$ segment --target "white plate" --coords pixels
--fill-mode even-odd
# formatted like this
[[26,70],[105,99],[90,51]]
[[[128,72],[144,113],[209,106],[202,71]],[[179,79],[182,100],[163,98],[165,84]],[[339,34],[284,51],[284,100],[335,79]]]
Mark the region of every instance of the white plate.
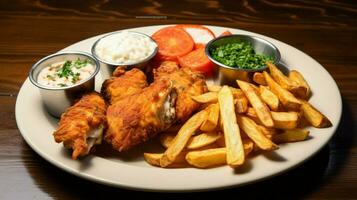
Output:
[[[23,137],[32,148],[45,159],[62,169],[77,176],[97,182],[113,186],[140,190],[161,191],[183,191],[206,190],[232,186],[239,186],[273,176],[281,173],[298,165],[319,151],[329,140],[333,135],[339,123],[342,109],[341,98],[337,85],[328,72],[317,62],[309,56],[293,47],[274,39],[261,35],[241,30],[221,27],[207,26],[217,35],[228,29],[233,33],[240,33],[254,35],[264,38],[275,44],[280,49],[283,62],[291,69],[296,69],[302,73],[310,85],[313,93],[310,102],[326,115],[334,125],[330,128],[320,129],[310,128],[312,139],[302,142],[281,145],[280,149],[274,152],[248,159],[247,163],[240,169],[235,171],[226,166],[210,169],[197,169],[193,168],[175,169],[166,169],[149,166],[143,159],[141,155],[136,152],[130,152],[137,155],[122,156],[112,152],[107,154],[93,155],[79,161],[72,160],[68,151],[64,150],[61,144],[56,144],[51,133],[56,129],[57,120],[48,115],[42,104],[39,90],[27,79],[22,86],[16,102],[16,121]],[[62,50],[77,50],[89,52],[92,44],[99,36],[95,36],[72,45]],[[130,29],[141,33],[151,34],[164,26],[152,26]],[[97,81],[97,90],[102,80],[99,74]]]

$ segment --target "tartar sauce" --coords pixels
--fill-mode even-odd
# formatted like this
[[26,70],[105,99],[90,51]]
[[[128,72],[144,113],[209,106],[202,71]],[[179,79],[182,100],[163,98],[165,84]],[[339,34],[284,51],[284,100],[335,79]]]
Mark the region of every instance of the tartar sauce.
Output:
[[126,64],[139,62],[150,56],[153,52],[157,46],[155,42],[152,41],[149,37],[142,35],[133,33],[126,31],[122,31],[120,32],[106,36],[99,41],[95,48],[95,51],[98,57],[105,61],[112,63],[121,64]]
[[64,87],[74,85],[80,82],[80,81],[88,79],[95,71],[95,67],[93,63],[87,59],[82,60],[78,58],[78,59],[73,61],[69,60],[54,63],[42,69],[38,75],[37,82],[45,86],[58,87]]

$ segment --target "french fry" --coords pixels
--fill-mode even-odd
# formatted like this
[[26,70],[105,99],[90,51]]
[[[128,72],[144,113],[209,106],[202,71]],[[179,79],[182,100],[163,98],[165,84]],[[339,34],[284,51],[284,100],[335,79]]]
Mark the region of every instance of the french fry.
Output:
[[220,138],[222,137],[222,134],[215,132],[210,132],[206,133],[202,133],[195,136],[191,138],[186,147],[186,148],[191,150],[193,149],[197,149],[214,143]]
[[203,122],[200,128],[200,130],[207,132],[212,131],[217,127],[219,116],[219,107],[218,103],[214,103],[216,104],[211,104],[210,106],[206,108],[208,112],[208,114],[207,119]]
[[227,150],[226,160],[228,165],[232,167],[236,167],[242,165],[244,162],[245,158],[244,154],[244,150],[242,142],[238,125],[236,121],[236,115],[234,110],[234,106],[233,97],[231,90],[225,85],[218,94],[218,100],[220,108],[220,117],[223,124],[223,129],[225,141],[226,146]]
[[246,98],[246,97],[242,90],[240,89],[235,88],[231,87],[228,88],[231,90],[231,91],[234,98],[235,99]]
[[248,109],[248,100],[245,96],[244,98],[240,98],[234,99],[235,103],[235,109],[236,113],[246,113]]
[[207,85],[207,88],[209,92],[219,92],[219,90],[220,90],[222,86],[216,85]]
[[209,92],[196,96],[192,96],[191,98],[195,101],[199,103],[213,103],[217,102],[217,92]]
[[309,103],[307,101],[301,100],[302,104],[301,108],[303,113],[304,118],[313,126],[319,128],[323,128],[332,126],[332,124],[329,119],[325,116],[319,111],[315,108]]
[[300,91],[305,89],[299,86],[296,82],[290,79],[283,74],[273,63],[269,62],[268,61],[267,65],[270,71],[271,75],[276,82],[283,88],[295,94],[300,92]]
[[290,92],[283,88],[277,83],[273,80],[271,76],[265,71],[264,70],[263,74],[270,89],[273,93],[277,95],[280,101],[286,109],[298,111],[299,110],[301,106],[301,102],[292,94]]
[[[144,158],[146,162],[154,166],[160,166],[160,159],[162,158],[163,154],[161,153],[144,153]],[[173,168],[184,167],[188,166],[187,162],[185,158],[186,154],[186,152],[183,152],[179,154],[174,162],[168,166],[167,167]]]
[[293,129],[297,127],[298,126],[299,118],[299,113],[295,112],[271,112],[273,120],[274,120],[274,127],[280,129]]
[[258,117],[265,126],[269,127],[273,127],[275,125],[274,124],[273,120],[269,111],[270,111],[266,104],[264,103],[256,93],[253,88],[249,83],[243,81],[237,80],[237,82],[239,86],[247,97],[249,101],[255,110],[257,114]]
[[274,128],[268,128],[264,126],[257,124],[257,125],[260,130],[267,138],[271,139],[273,135],[277,134],[277,130]]
[[[278,112],[270,111],[271,115],[274,122],[274,128],[283,129],[293,129],[297,127],[298,126],[299,118],[299,113],[295,112]],[[254,121],[258,124],[263,124],[258,117],[254,109],[250,107],[247,112],[246,115],[248,116]]]
[[260,91],[260,96],[263,101],[269,106],[271,110],[276,111],[279,109],[279,99],[274,93],[270,91],[267,87],[260,85],[259,89]]
[[263,74],[259,72],[255,72],[253,75],[253,81],[259,84],[260,85],[266,86],[267,84],[266,82]]
[[208,150],[197,151],[193,151],[186,154],[186,159],[189,164],[199,168],[205,168],[217,166],[226,164],[226,148],[222,147],[224,148],[206,149]]
[[[223,165],[227,163],[226,160],[227,153],[225,152],[227,151],[225,147],[221,147],[223,148],[217,148],[198,151],[194,151],[186,153],[186,160],[189,164],[199,168],[205,168]],[[247,156],[253,149],[254,145],[252,141],[243,144],[245,156]]]
[[159,140],[162,146],[166,148],[168,148],[172,143],[177,133],[164,133],[160,134]]
[[174,140],[170,146],[166,150],[160,160],[160,165],[161,167],[165,167],[169,165],[174,162],[177,157],[182,151],[191,137],[194,132],[200,127],[203,122],[207,117],[207,112],[206,110],[202,110],[194,115],[189,119],[186,122],[175,137]]
[[307,82],[302,75],[301,73],[296,70],[291,70],[289,73],[289,79],[296,82],[299,86],[299,87],[303,88],[303,89],[296,92],[296,95],[301,98],[306,99],[310,96],[311,91],[309,86]]
[[308,130],[300,129],[294,129],[290,130],[285,130],[283,133],[274,135],[273,136],[272,138],[274,142],[278,143],[282,143],[295,142],[302,141],[307,139],[309,135],[309,131]]
[[248,136],[260,149],[267,150],[273,150],[278,148],[279,147],[275,144],[264,135],[261,131],[258,126],[253,120],[248,117],[244,116],[237,116],[237,120],[239,125],[242,129]]

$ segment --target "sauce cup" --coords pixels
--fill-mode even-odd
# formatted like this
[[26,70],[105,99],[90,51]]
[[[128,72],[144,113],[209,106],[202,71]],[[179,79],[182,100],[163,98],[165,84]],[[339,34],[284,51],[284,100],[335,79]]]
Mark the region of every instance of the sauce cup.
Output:
[[219,46],[224,45],[229,43],[244,42],[249,42],[252,46],[256,54],[268,56],[272,58],[274,63],[279,63],[281,58],[280,52],[276,46],[270,42],[264,39],[254,36],[238,34],[230,35],[219,37],[211,41],[206,45],[205,52],[209,59],[218,66],[218,70],[216,78],[219,84],[225,84],[233,86],[236,86],[236,80],[238,79],[243,80],[247,80],[251,77],[254,72],[260,71],[264,71],[267,67],[266,65],[260,68],[256,69],[246,69],[235,67],[228,66],[214,59],[211,54],[210,49]]
[[155,41],[149,36],[145,34],[137,32],[131,31],[126,31],[130,34],[136,35],[137,36],[146,38],[155,45],[155,47],[149,56],[146,57],[138,61],[134,62],[112,62],[104,59],[99,56],[97,52],[97,47],[100,42],[100,41],[104,40],[108,37],[113,36],[113,35],[122,33],[122,31],[117,31],[108,34],[100,38],[92,45],[91,52],[94,57],[98,60],[100,61],[100,69],[102,76],[103,79],[107,79],[112,76],[113,71],[117,68],[115,67],[121,66],[125,67],[128,69],[137,68],[141,69],[144,73],[148,73],[151,69],[146,68],[147,65],[150,60],[156,55],[158,51],[158,47]]
[[[99,68],[100,64],[94,57],[87,53],[83,52],[60,52],[47,56],[43,58],[33,65],[31,71],[30,69],[29,78],[33,85],[39,88],[43,103],[47,111],[53,116],[59,118],[64,111],[77,99],[81,97],[83,94],[94,90],[95,82],[95,75],[99,72]],[[62,87],[54,87],[43,85],[38,82],[38,76],[42,69],[54,63],[69,60],[74,61],[79,58],[80,59],[86,59],[90,60],[93,64],[95,68],[93,72],[90,77],[77,83],[73,85]]]

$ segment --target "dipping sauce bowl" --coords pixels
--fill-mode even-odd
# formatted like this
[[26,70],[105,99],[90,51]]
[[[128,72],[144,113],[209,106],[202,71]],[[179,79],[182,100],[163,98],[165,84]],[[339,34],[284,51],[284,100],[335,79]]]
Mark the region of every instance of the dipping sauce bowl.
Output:
[[[60,52],[45,57],[40,60],[34,64],[29,74],[29,79],[33,85],[39,88],[43,103],[46,109],[52,116],[56,117],[60,117],[63,112],[77,99],[81,97],[83,94],[94,90],[95,82],[95,77],[99,71],[100,65],[98,61],[94,57],[87,53],[83,52]],[[45,85],[38,82],[38,78],[41,71],[52,64],[64,61],[75,61],[78,59],[84,60],[87,59],[92,63],[94,67],[93,73],[87,78],[76,83],[72,85],[59,87]]]
[[239,79],[244,80],[252,76],[253,73],[257,71],[264,71],[267,67],[266,65],[260,68],[256,69],[246,69],[238,67],[234,67],[228,66],[214,59],[211,54],[211,48],[215,48],[219,46],[231,43],[247,42],[251,44],[254,50],[255,54],[258,54],[271,57],[274,64],[280,61],[281,57],[280,53],[278,49],[275,45],[268,41],[264,39],[255,36],[236,34],[231,35],[219,37],[209,42],[206,46],[205,52],[209,59],[218,66],[218,72],[217,79],[220,84],[226,84],[236,86],[236,80]]
[[92,54],[96,59],[100,61],[102,78],[106,79],[112,76],[112,74],[116,67],[121,66],[125,66],[128,70],[135,67],[140,69],[144,72],[147,72],[151,69],[144,69],[149,60],[153,58],[157,54],[158,48],[156,42],[149,36],[145,34],[137,32],[131,31],[118,31],[106,35],[98,39],[93,45],[91,49]]

